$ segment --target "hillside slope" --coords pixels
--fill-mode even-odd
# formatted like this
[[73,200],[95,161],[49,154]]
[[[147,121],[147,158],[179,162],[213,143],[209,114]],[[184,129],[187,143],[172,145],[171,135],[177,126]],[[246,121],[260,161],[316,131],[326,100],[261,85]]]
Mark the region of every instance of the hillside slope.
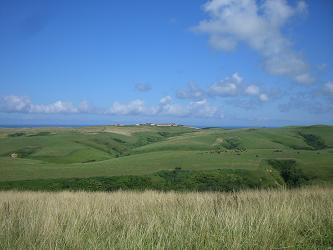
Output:
[[231,129],[214,128],[206,129],[195,129],[184,127],[126,126],[122,127],[112,126],[98,126],[96,127],[69,128],[0,129],[0,181],[63,178],[81,178],[101,176],[142,175],[150,174],[164,170],[172,170],[176,168],[188,170],[241,169],[254,171],[272,168],[269,160],[293,160],[297,168],[302,170],[314,183],[333,183],[333,126],[316,126],[302,127]]

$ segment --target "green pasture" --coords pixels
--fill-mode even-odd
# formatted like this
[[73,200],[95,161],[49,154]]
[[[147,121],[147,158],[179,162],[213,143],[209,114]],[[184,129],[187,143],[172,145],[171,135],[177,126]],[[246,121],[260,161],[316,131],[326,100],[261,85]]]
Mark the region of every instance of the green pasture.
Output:
[[256,170],[270,167],[266,160],[273,159],[294,159],[298,167],[316,183],[333,183],[333,126],[325,126],[293,127],[275,128],[223,129],[222,128],[196,129],[185,127],[122,126],[98,126],[94,127],[66,128],[0,129],[0,181],[64,178],[78,178],[102,176],[139,175],[151,174],[163,170],[171,170],[177,168],[189,170],[239,169]]

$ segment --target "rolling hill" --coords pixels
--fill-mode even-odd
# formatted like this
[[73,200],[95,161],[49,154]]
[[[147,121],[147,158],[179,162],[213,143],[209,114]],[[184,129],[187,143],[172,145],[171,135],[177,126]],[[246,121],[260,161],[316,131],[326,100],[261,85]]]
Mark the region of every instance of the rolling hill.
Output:
[[[151,179],[161,176],[161,171],[172,171],[176,168],[181,171],[176,172],[188,176],[198,176],[197,172],[193,173],[190,171],[245,170],[249,176],[256,172],[259,179],[264,175],[272,178],[271,183],[280,183],[278,179],[274,177],[278,172],[283,178],[283,172],[290,171],[291,168],[301,172],[311,184],[326,184],[331,185],[333,181],[333,126],[318,126],[271,128],[254,128],[232,129],[215,128],[199,129],[179,126],[175,127],[140,126],[104,126],[73,128],[38,128],[0,129],[0,184],[16,181],[79,178],[110,177],[121,176],[144,176]],[[288,165],[287,170],[280,166]]]

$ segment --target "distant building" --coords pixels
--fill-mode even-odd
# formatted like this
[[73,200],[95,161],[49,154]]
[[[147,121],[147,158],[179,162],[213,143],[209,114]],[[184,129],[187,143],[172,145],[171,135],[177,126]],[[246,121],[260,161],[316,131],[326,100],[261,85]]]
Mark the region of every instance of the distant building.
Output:
[[184,125],[179,125],[175,123],[167,123],[163,124],[147,123],[138,123],[134,125],[139,126],[151,126],[166,127],[178,126],[182,126]]
[[178,126],[176,125],[178,124],[173,123],[170,123],[166,124],[157,124],[157,126],[164,127]]
[[17,153],[13,153],[9,156],[14,159],[18,157],[18,154]]

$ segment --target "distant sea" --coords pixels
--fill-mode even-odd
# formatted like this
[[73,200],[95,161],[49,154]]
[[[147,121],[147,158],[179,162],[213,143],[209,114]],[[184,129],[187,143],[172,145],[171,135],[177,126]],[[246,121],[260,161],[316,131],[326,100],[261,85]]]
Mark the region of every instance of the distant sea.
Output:
[[[73,128],[77,128],[91,126],[109,126],[113,124],[97,124],[73,125],[53,124],[44,124],[34,125],[28,124],[24,124],[22,125],[0,125],[0,128],[41,128],[54,127]],[[256,128],[263,127],[272,128],[275,126],[211,126],[193,125],[183,125],[189,127],[204,129],[205,128],[220,128],[231,129],[250,128]],[[126,125],[135,125],[133,124],[123,124]]]
[[32,125],[28,124],[26,125],[0,125],[0,128],[38,128],[53,127],[57,127],[72,128],[76,128],[90,126],[104,126],[102,125],[62,125],[56,124],[52,125],[50,124],[44,125],[46,124],[36,125]]

